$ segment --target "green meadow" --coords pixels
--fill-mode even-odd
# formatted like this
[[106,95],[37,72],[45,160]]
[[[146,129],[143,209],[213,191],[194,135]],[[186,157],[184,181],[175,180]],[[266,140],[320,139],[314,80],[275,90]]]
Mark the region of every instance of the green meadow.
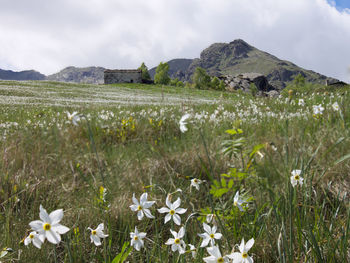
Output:
[[[242,262],[251,258],[256,262],[350,262],[350,208],[349,204],[350,176],[350,96],[349,87],[335,88],[309,84],[283,92],[278,98],[257,97],[245,93],[138,84],[100,85],[75,84],[41,81],[0,81],[0,251],[0,262],[205,262]],[[41,207],[53,218],[52,211],[63,209],[64,215],[55,217],[59,223],[70,229],[59,235],[61,240],[53,242],[49,234],[56,222],[49,222]],[[38,248],[28,241],[36,219],[46,223],[40,231],[47,235]],[[96,245],[93,232],[102,222],[104,227],[100,245]],[[242,251],[241,240],[255,240],[250,249]],[[147,193],[147,205],[136,204],[143,193]],[[210,246],[215,246],[222,255],[210,253]],[[211,236],[204,224],[221,235]],[[135,229],[146,234],[135,239]],[[186,113],[190,117],[181,124],[180,120]],[[203,241],[210,238],[209,244],[205,245]],[[234,256],[243,261],[232,261]],[[141,210],[144,216],[139,221]]]

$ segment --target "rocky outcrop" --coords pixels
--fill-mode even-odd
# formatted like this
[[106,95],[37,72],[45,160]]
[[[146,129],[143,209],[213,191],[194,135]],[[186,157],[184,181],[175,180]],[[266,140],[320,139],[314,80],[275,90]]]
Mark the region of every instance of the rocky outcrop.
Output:
[[226,86],[226,90],[230,91],[239,90],[250,93],[251,91],[252,83],[256,86],[258,94],[262,95],[266,95],[268,92],[272,91],[276,91],[276,89],[272,86],[264,75],[257,73],[243,73],[235,76],[225,75],[218,77],[222,80],[223,80]]
[[91,67],[81,68],[73,67],[72,66],[66,68],[55,74],[51,75],[48,76],[47,79],[53,81],[71,82],[78,83],[100,84],[104,84],[104,74],[105,68],[101,67]]

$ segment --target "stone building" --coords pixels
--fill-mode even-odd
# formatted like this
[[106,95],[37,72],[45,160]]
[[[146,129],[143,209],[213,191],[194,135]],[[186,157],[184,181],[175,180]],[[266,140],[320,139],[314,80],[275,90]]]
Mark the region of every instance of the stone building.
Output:
[[140,70],[134,69],[131,69],[127,70],[105,70],[104,73],[104,82],[105,84],[124,83],[142,83],[142,71]]

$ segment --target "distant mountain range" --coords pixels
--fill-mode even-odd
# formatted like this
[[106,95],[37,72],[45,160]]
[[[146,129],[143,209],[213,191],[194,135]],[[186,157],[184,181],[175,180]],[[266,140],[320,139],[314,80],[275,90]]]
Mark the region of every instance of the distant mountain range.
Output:
[[46,78],[46,76],[45,75],[33,70],[29,70],[17,72],[9,70],[4,70],[0,69],[0,79],[7,80],[45,80]]
[[[200,58],[192,59],[175,59],[168,61],[169,67],[169,74],[171,78],[178,78],[183,81],[189,81],[197,66],[202,67],[212,76],[229,75],[233,76],[238,74],[251,72],[264,74],[272,85],[279,89],[285,87],[288,82],[292,81],[295,76],[299,74],[303,75],[307,81],[317,83],[324,83],[327,78],[332,81],[336,80],[312,71],[304,69],[288,61],[282,60],[266,52],[264,52],[250,45],[241,39],[237,39],[229,43],[217,43],[213,44],[201,52]],[[103,84],[103,73],[106,68],[100,67],[88,67],[84,68],[68,67],[57,73],[47,76],[33,70],[17,72],[2,70],[0,68],[0,79],[17,80],[48,80],[69,82]],[[156,67],[149,70],[152,79],[154,76]]]

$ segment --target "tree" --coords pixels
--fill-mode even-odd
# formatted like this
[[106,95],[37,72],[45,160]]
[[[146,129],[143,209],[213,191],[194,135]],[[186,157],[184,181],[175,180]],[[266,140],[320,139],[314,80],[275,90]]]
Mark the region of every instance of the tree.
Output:
[[162,84],[166,85],[170,82],[170,78],[168,73],[169,69],[169,67],[168,63],[163,63],[161,61],[156,70],[156,75],[155,73],[154,80],[155,84]]
[[202,67],[197,67],[195,70],[195,71],[192,78],[194,85],[195,88],[200,89],[208,89],[210,86],[211,79],[209,75],[206,73],[205,69],[201,68]]
[[211,79],[211,83],[210,85],[213,89],[218,90],[219,90],[220,80],[215,76]]
[[151,80],[151,76],[150,75],[147,67],[144,63],[143,61],[141,65],[138,69],[139,70],[143,71],[142,72],[142,79],[145,80]]

